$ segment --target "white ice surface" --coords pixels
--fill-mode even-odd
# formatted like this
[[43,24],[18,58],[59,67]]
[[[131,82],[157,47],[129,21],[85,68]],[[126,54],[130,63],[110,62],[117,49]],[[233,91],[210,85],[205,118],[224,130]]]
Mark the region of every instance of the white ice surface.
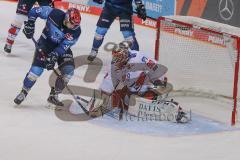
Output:
[[[0,1],[0,51],[0,114],[0,160],[7,160],[19,159],[30,160],[41,160],[45,159],[72,160],[80,159],[87,160],[101,159],[110,160],[146,159],[155,160],[164,159],[173,160],[177,159],[190,160],[238,160],[240,157],[239,147],[240,143],[240,131],[217,122],[213,122],[203,117],[196,115],[192,122],[187,125],[178,125],[166,122],[127,122],[126,120],[119,122],[106,116],[102,119],[84,122],[67,122],[59,120],[52,111],[45,108],[47,98],[50,89],[48,85],[48,78],[51,72],[45,72],[31,91],[27,99],[20,107],[16,108],[13,103],[14,98],[21,88],[23,79],[31,64],[34,48],[33,43],[25,38],[22,33],[18,36],[11,56],[5,56],[2,51],[7,33],[8,28],[15,12],[16,4]],[[97,20],[96,16],[82,14],[82,35],[77,44],[73,49],[75,56],[87,54],[90,50]],[[143,27],[136,26],[137,37],[141,47],[141,50],[149,53],[153,56],[155,32]],[[77,69],[71,84],[88,86],[92,88],[97,88],[103,76],[103,72],[100,74],[95,83],[84,83],[80,81],[84,73],[84,69]],[[123,39],[119,31],[118,22],[115,22],[106,37],[105,42],[112,41],[117,42]],[[102,50],[100,56],[104,63],[109,62],[109,55]],[[39,28],[35,36],[38,37],[44,22],[41,21],[36,24]]]

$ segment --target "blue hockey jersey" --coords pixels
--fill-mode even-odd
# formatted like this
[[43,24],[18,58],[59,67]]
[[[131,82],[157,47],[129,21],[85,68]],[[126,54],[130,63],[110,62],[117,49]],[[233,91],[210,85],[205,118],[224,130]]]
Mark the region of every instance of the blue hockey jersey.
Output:
[[[113,7],[113,8],[125,11],[131,13],[133,12],[133,8],[132,6],[133,0],[105,0],[106,1],[105,4],[106,7]],[[141,0],[134,0],[136,2],[134,3],[141,2],[143,1]]]
[[63,21],[65,16],[65,12],[61,11],[62,10],[52,8],[47,6],[43,6],[41,7],[37,7],[32,9],[29,13],[28,18],[32,20],[36,20],[38,17],[42,19],[46,19],[47,20],[46,25],[42,33],[42,37],[46,40],[46,44],[50,47],[56,48],[54,49],[54,53],[55,52],[60,56],[61,56],[66,53],[67,50],[76,43],[81,33],[81,29],[79,25],[75,27],[76,28],[70,29],[65,26],[64,27]]

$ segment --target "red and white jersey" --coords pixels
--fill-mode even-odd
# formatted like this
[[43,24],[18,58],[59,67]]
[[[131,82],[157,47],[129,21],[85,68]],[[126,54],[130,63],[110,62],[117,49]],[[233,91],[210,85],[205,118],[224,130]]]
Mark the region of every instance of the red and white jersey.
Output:
[[[120,82],[124,84],[123,85],[128,87],[128,89],[132,92],[137,92],[147,90],[148,86],[147,82],[151,82],[156,80],[162,77],[167,72],[167,68],[164,66],[159,64],[154,60],[148,57],[147,54],[142,53],[138,51],[129,50],[129,59],[127,63],[127,64],[120,68],[119,68],[113,64],[111,64],[108,71],[101,84],[100,89],[106,92],[111,94],[115,89]],[[145,81],[144,85],[142,84],[137,83],[139,78],[143,74],[147,75],[145,79]]]

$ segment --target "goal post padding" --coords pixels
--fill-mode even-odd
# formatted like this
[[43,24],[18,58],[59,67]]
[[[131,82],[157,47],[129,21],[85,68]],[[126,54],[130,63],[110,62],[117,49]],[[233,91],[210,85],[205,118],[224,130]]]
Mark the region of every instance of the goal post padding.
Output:
[[231,123],[233,126],[236,122],[236,116],[239,103],[238,87],[239,71],[240,38],[235,35],[224,33],[205,27],[195,24],[163,17],[160,17],[157,22],[155,52],[155,59],[159,61],[162,64],[168,67],[167,75],[170,83],[172,83],[174,87],[174,91],[177,93],[185,93],[181,95],[193,96],[195,94],[199,97],[203,97],[213,99],[224,99],[231,102],[226,104],[233,112],[228,114],[231,116]]

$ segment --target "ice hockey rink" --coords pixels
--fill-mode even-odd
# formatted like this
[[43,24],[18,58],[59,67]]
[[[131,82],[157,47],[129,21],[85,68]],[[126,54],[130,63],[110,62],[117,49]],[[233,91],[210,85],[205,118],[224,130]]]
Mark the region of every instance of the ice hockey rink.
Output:
[[[15,3],[0,1],[0,71],[0,160],[7,160],[19,159],[30,160],[48,160],[52,159],[67,160],[74,160],[78,159],[89,160],[95,160],[99,159],[110,160],[136,160],[144,159],[155,160],[166,159],[171,160],[175,159],[186,160],[238,160],[240,156],[239,148],[240,144],[240,131],[238,127],[233,127],[229,124],[218,122],[193,113],[193,120],[187,124],[179,124],[168,122],[138,121],[130,121],[125,119],[121,121],[116,120],[107,116],[101,118],[83,122],[75,121],[64,121],[58,118],[58,115],[52,110],[46,108],[47,103],[46,100],[50,91],[49,82],[49,77],[51,73],[47,71],[40,77],[24,102],[18,108],[14,105],[13,100],[22,87],[22,82],[31,65],[34,49],[33,41],[26,39],[21,32],[17,38],[11,54],[7,56],[3,51],[8,28],[15,13],[16,5]],[[95,27],[98,17],[86,14],[82,14],[82,33],[80,39],[73,48],[73,52],[75,57],[88,54],[91,48]],[[101,49],[99,55],[103,62],[103,67],[95,82],[88,83],[83,80],[87,67],[86,65],[75,70],[74,78],[70,81],[70,85],[81,86],[97,89],[104,75],[106,64],[110,62],[110,53]],[[135,26],[138,41],[140,45],[141,51],[148,53],[150,57],[154,56],[155,31],[141,26]],[[108,32],[104,42],[118,42],[122,40],[122,36],[119,30],[119,25],[117,20]],[[36,31],[35,38],[39,37],[45,22],[38,19],[36,26]],[[73,104],[71,108],[73,113],[81,112],[77,105]],[[206,101],[197,104],[194,103],[195,107],[201,107],[201,105],[208,105]],[[60,99],[71,99],[70,95],[62,95]],[[189,103],[195,99],[188,99]]]

